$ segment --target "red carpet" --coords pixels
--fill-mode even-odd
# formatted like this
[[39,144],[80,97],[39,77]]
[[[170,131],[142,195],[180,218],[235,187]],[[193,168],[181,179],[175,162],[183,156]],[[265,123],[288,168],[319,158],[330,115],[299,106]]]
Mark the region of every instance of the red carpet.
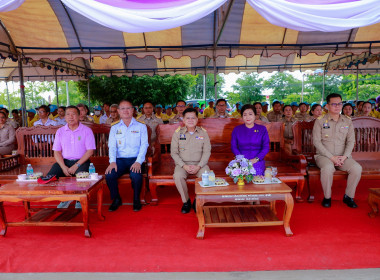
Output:
[[[292,237],[285,237],[283,227],[231,228],[207,228],[204,241],[195,239],[198,226],[197,219],[194,213],[184,215],[180,213],[181,201],[174,187],[158,188],[160,203],[157,207],[145,206],[142,211],[135,213],[130,205],[122,206],[116,213],[109,213],[104,206],[105,221],[98,221],[95,214],[91,213],[90,227],[93,235],[89,240],[83,236],[82,228],[28,227],[9,228],[6,237],[0,238],[0,272],[137,272],[224,271],[286,270],[309,269],[340,269],[380,267],[380,217],[372,219],[368,217],[369,206],[366,201],[369,187],[379,186],[379,181],[362,181],[358,188],[357,197],[359,209],[349,209],[341,201],[344,191],[344,185],[334,186],[333,193],[333,204],[331,210],[320,207],[321,193],[317,195],[315,204],[306,203],[296,204],[291,221]],[[6,206],[8,220],[20,219],[23,215],[23,207]]]

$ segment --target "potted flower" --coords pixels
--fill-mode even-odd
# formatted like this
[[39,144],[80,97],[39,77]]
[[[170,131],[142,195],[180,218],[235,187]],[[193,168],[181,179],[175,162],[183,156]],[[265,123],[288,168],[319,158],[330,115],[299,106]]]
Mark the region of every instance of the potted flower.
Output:
[[249,183],[253,180],[253,176],[256,174],[256,170],[255,170],[251,161],[247,159],[242,155],[237,155],[236,158],[229,163],[225,171],[227,175],[233,178],[234,183],[238,183],[238,185],[245,185],[244,180],[248,183]]

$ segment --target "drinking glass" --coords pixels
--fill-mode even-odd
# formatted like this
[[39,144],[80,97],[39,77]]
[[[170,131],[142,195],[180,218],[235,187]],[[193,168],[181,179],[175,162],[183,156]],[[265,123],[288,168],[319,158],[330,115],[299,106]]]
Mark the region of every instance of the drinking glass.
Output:
[[275,178],[278,173],[277,167],[272,167],[272,177]]

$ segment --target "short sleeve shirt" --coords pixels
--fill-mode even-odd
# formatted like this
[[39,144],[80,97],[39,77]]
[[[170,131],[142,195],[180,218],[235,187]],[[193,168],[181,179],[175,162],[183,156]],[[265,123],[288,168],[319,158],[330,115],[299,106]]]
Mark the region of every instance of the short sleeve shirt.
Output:
[[74,131],[69,128],[67,124],[57,130],[53,146],[53,151],[62,151],[62,158],[70,160],[75,160],[79,159],[83,157],[87,150],[96,150],[95,138],[93,133],[91,129],[80,122],[78,128]]

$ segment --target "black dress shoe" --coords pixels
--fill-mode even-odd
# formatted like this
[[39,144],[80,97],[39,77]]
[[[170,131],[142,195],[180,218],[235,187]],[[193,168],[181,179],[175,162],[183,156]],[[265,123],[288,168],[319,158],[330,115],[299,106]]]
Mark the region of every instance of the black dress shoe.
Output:
[[142,208],[141,202],[139,201],[134,201],[133,204],[133,211],[137,212],[141,210]]
[[196,214],[196,199],[194,199],[192,206],[193,209]]
[[352,208],[356,208],[358,207],[356,203],[355,203],[353,198],[350,197],[345,194],[343,198],[343,202],[349,207]]
[[322,206],[326,208],[330,208],[331,206],[331,198],[328,199],[324,198],[321,204],[322,204]]
[[111,212],[116,211],[119,207],[120,206],[122,205],[122,201],[120,197],[118,197],[114,199],[110,207],[109,206],[109,211]]
[[185,204],[184,202],[181,210],[181,212],[184,214],[189,213],[191,209],[192,205],[191,206],[191,201],[189,198],[188,200]]

